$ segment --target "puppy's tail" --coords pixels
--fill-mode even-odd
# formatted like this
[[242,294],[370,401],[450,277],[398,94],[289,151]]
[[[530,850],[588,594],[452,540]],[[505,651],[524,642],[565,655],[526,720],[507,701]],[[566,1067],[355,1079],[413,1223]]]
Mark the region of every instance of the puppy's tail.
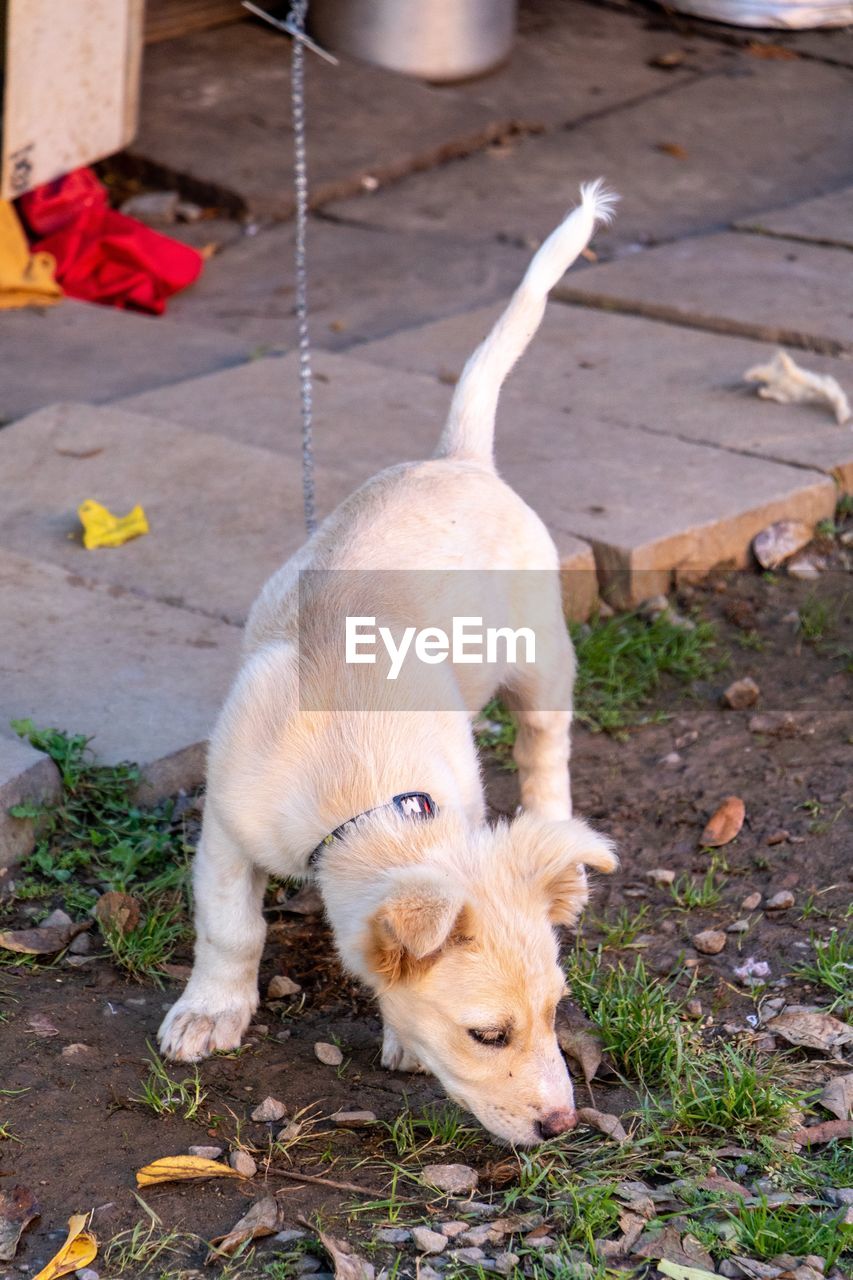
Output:
[[495,415],[501,386],[537,330],[543,317],[549,292],[589,242],[597,223],[610,221],[617,196],[607,191],[601,179],[581,186],[581,203],[550,235],[535,255],[520,285],[489,335],[468,360],[454,394],[447,421],[435,456],[471,459],[492,464]]

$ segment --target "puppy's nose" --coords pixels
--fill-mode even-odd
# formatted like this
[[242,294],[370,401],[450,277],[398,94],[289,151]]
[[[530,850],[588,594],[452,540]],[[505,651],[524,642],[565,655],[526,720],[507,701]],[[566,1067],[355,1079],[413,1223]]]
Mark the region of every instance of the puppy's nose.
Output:
[[565,1108],[550,1112],[536,1123],[542,1139],[549,1139],[557,1136],[577,1126],[577,1113],[573,1110]]

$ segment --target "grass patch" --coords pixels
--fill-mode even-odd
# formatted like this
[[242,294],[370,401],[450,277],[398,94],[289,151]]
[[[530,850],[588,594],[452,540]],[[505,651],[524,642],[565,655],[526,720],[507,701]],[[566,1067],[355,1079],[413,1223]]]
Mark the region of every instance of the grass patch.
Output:
[[426,1105],[420,1112],[415,1113],[407,1109],[402,1112],[387,1126],[396,1157],[402,1159],[420,1157],[428,1151],[434,1154],[436,1149],[449,1148],[460,1151],[482,1141],[483,1135],[456,1106],[451,1103]]
[[642,959],[638,957],[632,969],[620,964],[610,968],[601,965],[602,948],[590,953],[577,948],[565,963],[567,979],[573,995],[588,1016],[597,1023],[605,1050],[622,1070],[648,1087],[657,1086],[681,1074],[691,1052],[694,1032],[680,1019],[680,1004],[672,997],[672,987],[648,972]]
[[599,935],[600,946],[605,950],[617,950],[630,947],[646,928],[650,927],[648,905],[644,904],[635,912],[631,913],[626,907],[622,907],[612,918],[597,916],[590,917],[585,923],[585,927],[592,927]]
[[843,1224],[843,1215],[821,1216],[810,1206],[789,1206],[771,1207],[765,1202],[754,1206],[745,1206],[737,1213],[728,1216],[733,1226],[736,1251],[751,1258],[770,1259],[783,1252],[799,1257],[813,1253],[823,1257],[828,1271],[853,1242],[853,1226]]
[[179,1080],[170,1076],[162,1060],[149,1045],[150,1063],[148,1074],[142,1083],[140,1094],[132,1095],[131,1100],[148,1107],[158,1116],[179,1114],[188,1122],[197,1118],[206,1100],[206,1092],[202,1085],[198,1069],[194,1067],[190,1074]]
[[700,882],[690,876],[680,876],[670,886],[670,892],[676,906],[682,910],[690,910],[696,908],[708,908],[716,906],[721,901],[721,891],[717,883],[716,870],[712,865]]
[[650,621],[632,613],[585,625],[570,626],[578,662],[575,690],[575,716],[594,731],[618,732],[638,723],[662,718],[660,714],[644,714],[643,710],[666,676],[685,686],[710,677],[719,666],[719,660],[712,657],[716,635],[711,623],[697,622],[690,628],[675,623],[664,613]]
[[757,1133],[778,1133],[791,1121],[798,1100],[780,1086],[778,1064],[760,1063],[753,1055],[745,1054],[727,1043],[716,1053],[694,1063],[679,1081],[675,1080],[671,1099],[654,1105],[653,1118],[662,1122],[668,1132],[695,1135],[721,1136],[734,1135],[743,1140]]
[[847,1009],[853,1006],[853,930],[849,927],[843,931],[833,928],[827,938],[822,939],[813,934],[810,939],[814,950],[814,959],[792,970],[794,976],[823,986],[835,994],[831,1009]]

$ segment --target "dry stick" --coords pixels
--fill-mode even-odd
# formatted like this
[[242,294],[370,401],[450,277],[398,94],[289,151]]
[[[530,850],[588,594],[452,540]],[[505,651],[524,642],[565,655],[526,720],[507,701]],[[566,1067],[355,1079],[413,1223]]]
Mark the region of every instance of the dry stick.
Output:
[[349,1182],[335,1180],[316,1175],[311,1175],[294,1171],[288,1171],[268,1168],[265,1174],[312,1184],[325,1186],[339,1190],[353,1192],[361,1195],[378,1197],[381,1193],[371,1188],[365,1188]]

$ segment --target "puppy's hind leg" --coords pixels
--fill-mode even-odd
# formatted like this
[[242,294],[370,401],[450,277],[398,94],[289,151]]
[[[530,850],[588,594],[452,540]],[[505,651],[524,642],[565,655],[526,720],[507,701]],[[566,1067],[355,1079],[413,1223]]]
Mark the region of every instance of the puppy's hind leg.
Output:
[[235,1049],[240,1042],[258,1003],[257,976],[266,931],[261,906],[268,877],[253,866],[222,827],[209,804],[193,870],[196,938],[193,970],[185,992],[167,1014],[158,1032],[162,1052],[169,1058],[188,1062],[197,1061],[216,1051]]
[[513,755],[519,774],[522,809],[546,819],[561,820],[571,817],[572,811],[569,768],[570,750],[571,704],[575,665],[573,647],[561,616],[540,664],[516,671],[503,692],[504,700],[518,723]]

